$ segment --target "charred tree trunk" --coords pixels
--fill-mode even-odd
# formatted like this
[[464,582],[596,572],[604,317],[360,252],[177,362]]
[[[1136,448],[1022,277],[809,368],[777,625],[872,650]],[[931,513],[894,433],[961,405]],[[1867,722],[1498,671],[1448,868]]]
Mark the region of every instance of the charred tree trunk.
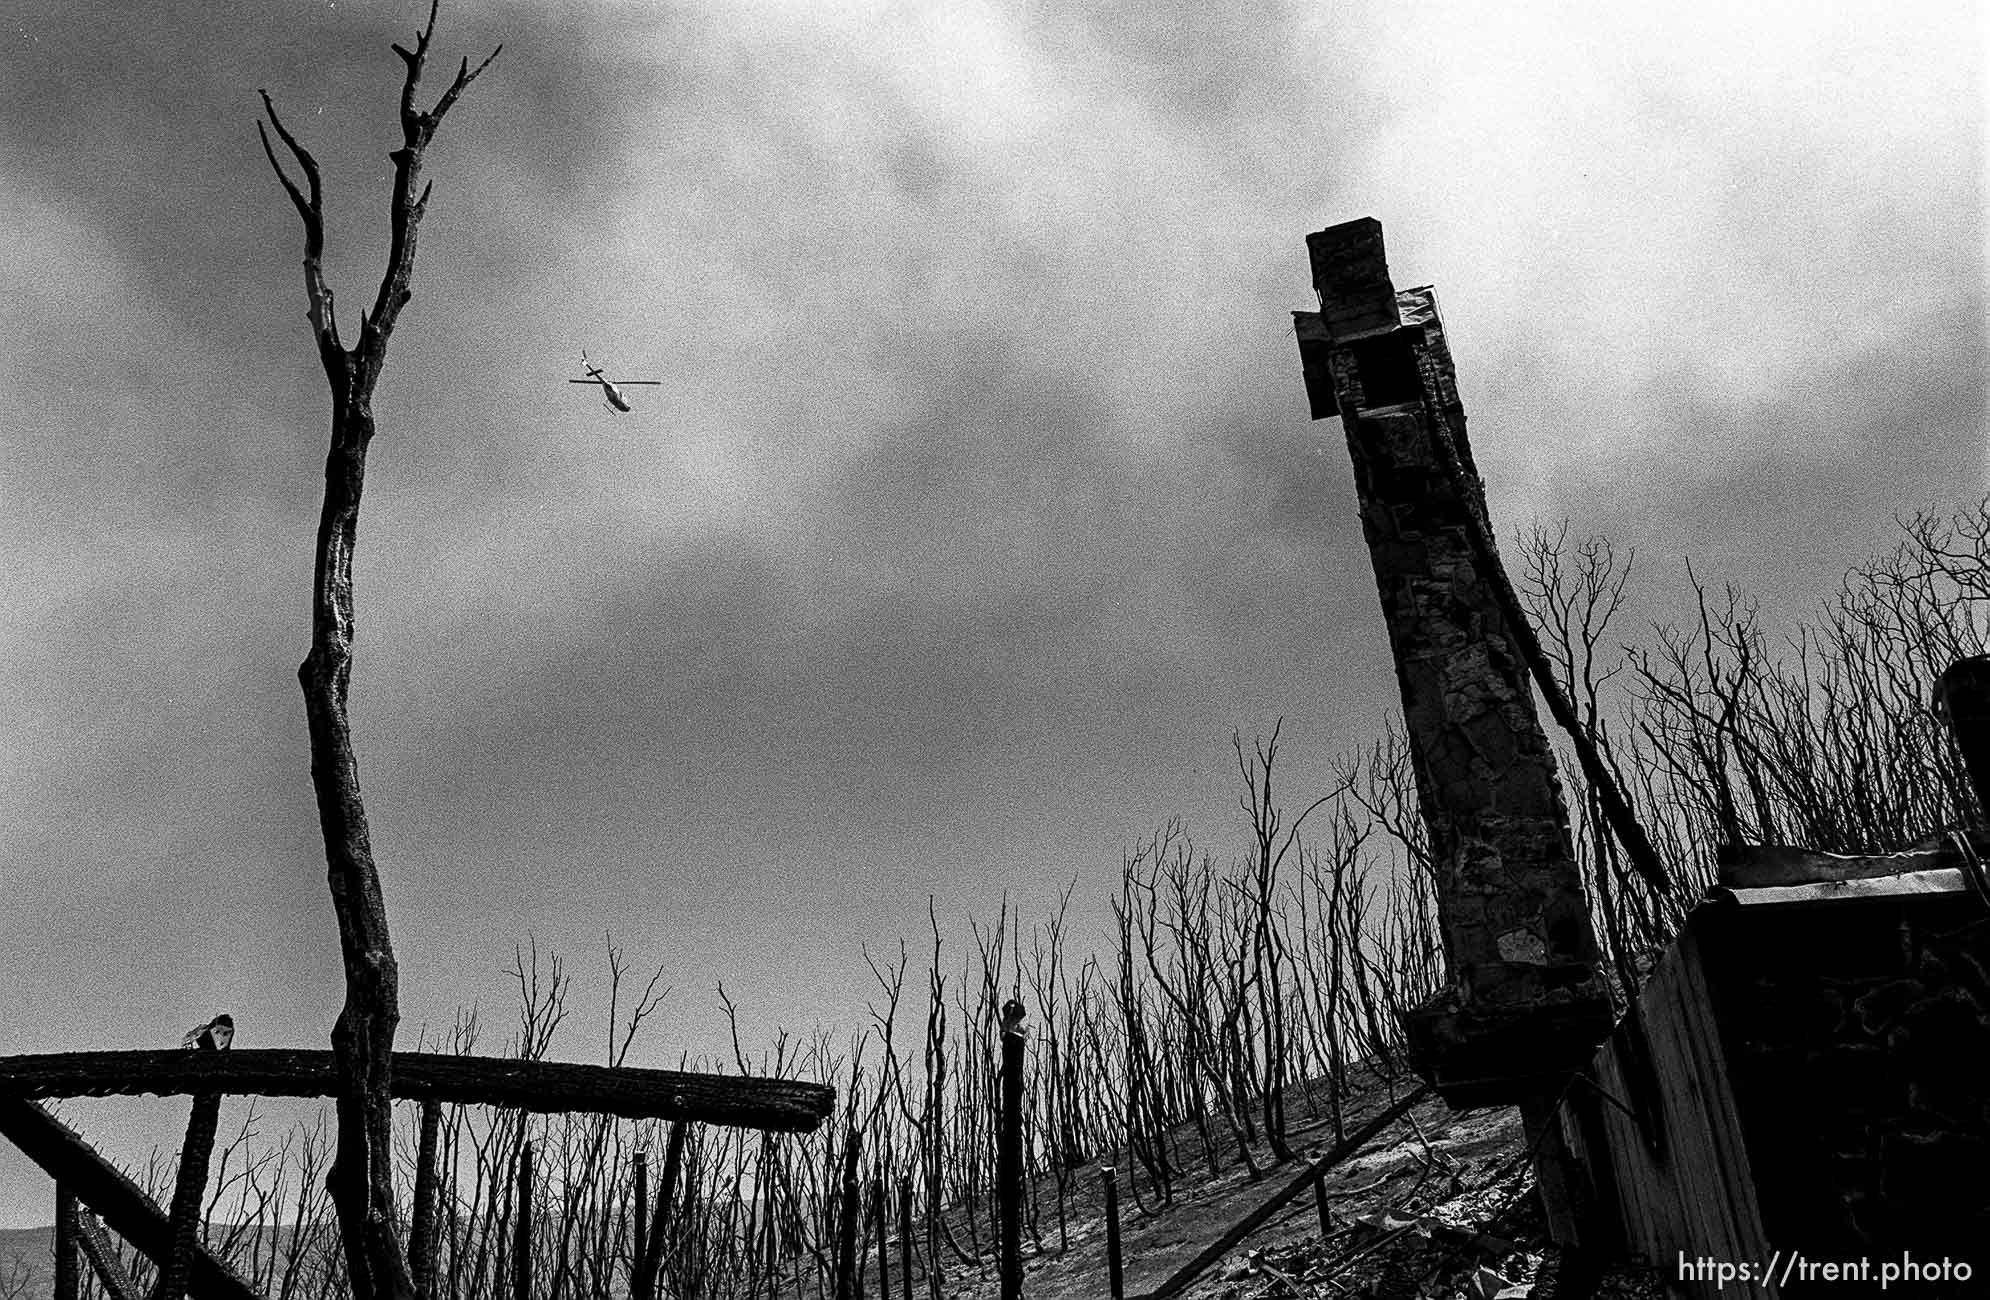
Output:
[[389,155],[395,165],[388,263],[372,308],[360,320],[358,344],[347,350],[339,338],[333,295],[324,278],[321,182],[315,158],[285,129],[266,91],[262,95],[269,122],[305,176],[309,197],[292,182],[258,122],[264,150],[305,226],[304,272],[311,323],[332,398],[332,427],[315,561],[311,648],[299,670],[308,720],[313,778],[346,977],[346,998],[331,1035],[340,1075],[336,1156],[329,1180],[355,1300],[412,1300],[413,1284],[395,1225],[392,1177],[390,1074],[392,1048],[398,1023],[398,972],[360,788],[346,709],[355,630],[352,570],[367,451],[375,431],[371,402],[394,323],[409,298],[417,231],[430,191],[417,188],[425,149],[445,113],[491,58],[472,71],[465,62],[431,111],[414,106],[435,23],[435,3],[413,51],[394,45],[406,68],[399,107],[404,144]]
[[1022,1024],[1026,1012],[1020,1001],[1012,999],[1002,1008],[997,1151],[997,1197],[1000,1223],[999,1250],[999,1284],[1001,1300],[1020,1300],[1022,1275],[1021,1248],[1024,1187],[1023,1170],[1022,1096],[1025,1040]]

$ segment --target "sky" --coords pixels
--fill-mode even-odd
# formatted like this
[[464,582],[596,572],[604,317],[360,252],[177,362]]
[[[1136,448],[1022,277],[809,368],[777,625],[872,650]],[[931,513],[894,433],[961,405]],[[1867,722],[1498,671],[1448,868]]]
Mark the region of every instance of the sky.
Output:
[[[872,988],[862,957],[924,933],[929,897],[951,947],[1007,898],[1034,918],[1065,885],[1094,920],[1128,846],[1173,814],[1218,843],[1237,825],[1231,736],[1283,727],[1285,789],[1302,798],[1397,707],[1339,421],[1310,422],[1288,312],[1315,307],[1303,236],[1361,215],[1383,221],[1395,283],[1436,285],[1494,518],[1505,536],[1560,520],[1631,549],[1656,603],[1694,569],[1796,612],[1894,537],[1896,514],[1959,506],[1985,491],[1985,21],[1969,3],[1398,4],[1089,0],[448,1],[436,35],[431,97],[460,59],[505,47],[437,132],[413,286],[381,380],[360,536],[352,724],[402,971],[403,1045],[479,1005],[493,1050],[513,1013],[504,968],[528,938],[565,956],[576,987],[567,1059],[600,1060],[607,935],[674,990],[635,1064],[721,1050],[720,981],[749,1035],[861,1024]],[[417,0],[43,2],[0,29],[0,1029],[0,1053],[174,1046],[185,1027],[227,1009],[245,1047],[322,1045],[343,995],[298,688],[329,406],[304,314],[299,223],[256,143],[259,86],[324,168],[330,276],[350,338],[382,268],[400,60],[426,9]],[[184,1102],[78,1103],[65,1111],[122,1161],[173,1135]],[[9,1148],[0,1151],[0,1226],[49,1222],[51,1184]],[[622,415],[576,385],[582,349],[613,376],[658,380]]]

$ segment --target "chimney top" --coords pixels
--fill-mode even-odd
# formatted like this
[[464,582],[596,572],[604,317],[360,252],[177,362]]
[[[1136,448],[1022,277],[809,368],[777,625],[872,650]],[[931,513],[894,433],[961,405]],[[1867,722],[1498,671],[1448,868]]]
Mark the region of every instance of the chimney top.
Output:
[[1306,236],[1314,283],[1320,298],[1324,323],[1336,343],[1397,328],[1400,324],[1395,291],[1388,274],[1381,223],[1373,218],[1362,218],[1333,226]]

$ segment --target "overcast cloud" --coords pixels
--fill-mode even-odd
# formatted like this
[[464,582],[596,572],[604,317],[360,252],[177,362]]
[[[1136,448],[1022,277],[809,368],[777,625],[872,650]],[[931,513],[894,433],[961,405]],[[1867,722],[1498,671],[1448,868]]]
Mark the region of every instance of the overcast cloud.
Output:
[[[1382,219],[1397,284],[1438,287],[1494,515],[1506,533],[1564,518],[1635,548],[1657,602],[1684,560],[1795,611],[1891,537],[1894,514],[1964,502],[1985,489],[1984,28],[1966,3],[1618,6],[933,0],[525,5],[457,0],[442,13],[436,74],[506,44],[436,137],[415,287],[382,383],[360,551],[354,726],[402,961],[407,1038],[481,999],[495,1046],[509,1013],[499,969],[530,932],[569,955],[591,999],[605,930],[677,987],[648,1064],[717,1048],[719,979],[754,1027],[858,1024],[867,987],[859,949],[919,932],[930,894],[948,926],[1009,896],[1033,912],[1073,878],[1090,907],[1116,875],[1120,847],[1176,812],[1218,840],[1233,817],[1227,739],[1284,717],[1295,797],[1394,709],[1393,682],[1338,421],[1308,422],[1287,312],[1313,305],[1303,235],[1357,215]],[[413,0],[270,4],[54,0],[7,24],[0,96],[0,1052],[171,1045],[184,1027],[226,1008],[249,1046],[322,1042],[342,995],[297,690],[328,407],[305,322],[297,222],[255,142],[259,86],[325,166],[331,272],[349,332],[379,273],[399,60],[425,8]],[[615,375],[663,380],[622,416],[567,382],[584,348]],[[0,1224],[48,1221],[47,1182],[0,1152]],[[169,1106],[76,1112],[125,1159]],[[594,1057],[592,1021],[565,1049]]]

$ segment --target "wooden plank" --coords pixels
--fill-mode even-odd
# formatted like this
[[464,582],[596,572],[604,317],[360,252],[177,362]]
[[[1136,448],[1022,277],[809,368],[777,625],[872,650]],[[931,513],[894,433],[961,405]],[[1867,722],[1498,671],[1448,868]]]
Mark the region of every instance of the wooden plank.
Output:
[[[1638,1122],[1607,1103],[1602,1126],[1608,1151],[1590,1153],[1591,1160],[1609,1159],[1617,1179],[1616,1214],[1629,1246],[1663,1269],[1683,1255],[1766,1264],[1770,1257],[1703,960],[1702,925],[1688,924],[1640,994],[1638,1021],[1626,1020],[1594,1057],[1591,1075],[1610,1097],[1629,1106],[1636,1100],[1628,1071],[1638,1068],[1628,1038],[1642,1024],[1657,1085],[1655,1102],[1666,1143],[1662,1153],[1651,1151]],[[1742,1295],[1774,1298],[1778,1288],[1751,1281],[1738,1288]],[[1677,1283],[1692,1294],[1713,1298],[1715,1284]]]
[[1661,1180],[1675,1237],[1668,1241],[1651,1241],[1646,1249],[1655,1259],[1677,1258],[1678,1253],[1735,1258],[1725,1253],[1731,1235],[1722,1227],[1736,1191],[1724,1173],[1711,1114],[1719,1104],[1708,1092],[1724,1085],[1708,1076],[1690,1007],[1695,995],[1692,973],[1698,958],[1684,935],[1667,956],[1662,975],[1649,985],[1640,999],[1657,1086],[1661,1114],[1669,1139],[1666,1161],[1654,1167],[1654,1177]]
[[[1730,1082],[1730,1074],[1707,975],[1703,927],[1689,924],[1683,937],[1682,957],[1689,958],[1682,968],[1682,1008],[1687,1015],[1703,1099],[1704,1127],[1698,1136],[1711,1148],[1727,1193],[1725,1203],[1728,1211],[1721,1224],[1728,1238],[1722,1245],[1731,1260],[1768,1260],[1771,1255],[1761,1221],[1755,1181],[1747,1153],[1745,1135]],[[1770,1297],[1778,1293],[1773,1286],[1757,1292]]]
[[[33,1102],[0,1096],[0,1135],[10,1140],[138,1250],[163,1267],[171,1252],[171,1235],[167,1216],[143,1190],[104,1160],[88,1143]],[[234,1271],[196,1242],[189,1261],[189,1288],[194,1294],[216,1300],[261,1300],[257,1293]],[[217,1058],[226,1053],[183,1053]]]
[[[543,1113],[590,1112],[635,1119],[656,1118],[776,1131],[812,1132],[834,1105],[834,1088],[791,1080],[396,1051],[392,1060],[393,1096],[412,1100],[499,1106]],[[81,1096],[226,1094],[307,1097],[336,1095],[339,1083],[331,1052],[284,1049],[234,1049],[224,1052],[169,1050],[54,1053],[0,1057],[0,1097],[22,1100]]]
[[[1684,1240],[1679,1219],[1679,1208],[1672,1183],[1653,1158],[1636,1123],[1613,1105],[1604,1105],[1603,1122],[1620,1200],[1616,1210],[1628,1248],[1649,1258],[1659,1258],[1667,1244]],[[1602,1089],[1616,1101],[1628,1103],[1631,1096],[1619,1038],[1599,1054],[1594,1072]]]

